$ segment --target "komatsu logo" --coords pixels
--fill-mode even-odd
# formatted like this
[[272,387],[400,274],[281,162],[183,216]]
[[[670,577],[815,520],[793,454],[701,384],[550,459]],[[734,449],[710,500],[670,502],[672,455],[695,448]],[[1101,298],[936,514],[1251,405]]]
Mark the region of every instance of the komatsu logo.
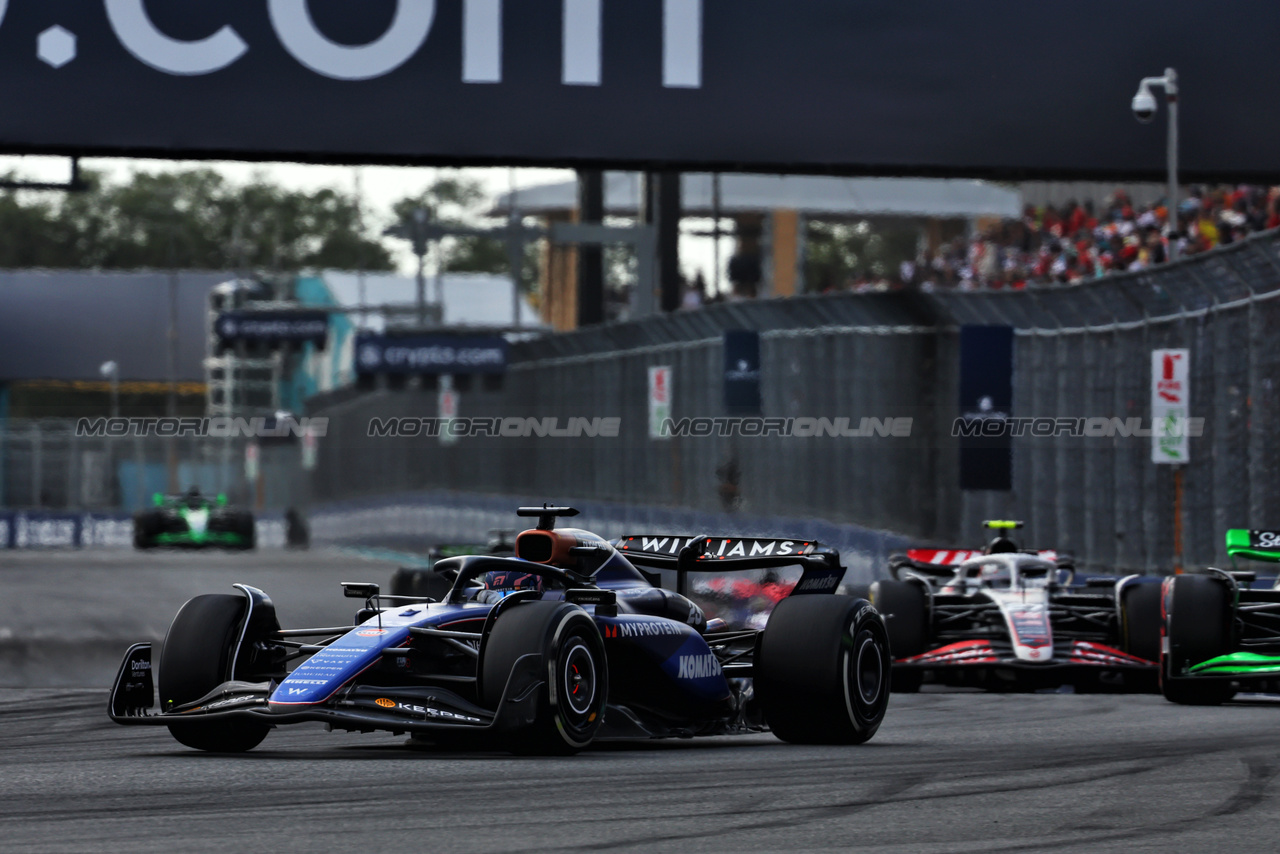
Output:
[[838,582],[837,576],[832,575],[831,576],[817,577],[805,579],[798,585],[797,590],[801,591],[814,590],[826,590],[834,588]]
[[679,663],[678,678],[687,679],[696,679],[716,676],[722,673],[720,665],[714,654],[679,656]]

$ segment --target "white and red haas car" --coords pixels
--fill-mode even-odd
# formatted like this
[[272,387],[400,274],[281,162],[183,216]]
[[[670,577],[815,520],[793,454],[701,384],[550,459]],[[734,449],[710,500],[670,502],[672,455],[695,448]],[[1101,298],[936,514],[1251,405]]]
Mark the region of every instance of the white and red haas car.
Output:
[[891,579],[871,584],[868,597],[886,618],[893,659],[893,691],[916,691],[925,682],[1003,690],[1035,690],[1071,685],[1077,691],[1156,691],[1160,643],[1160,578],[1153,576],[1093,576],[1078,582],[1070,559],[1048,550],[1024,550],[1005,535],[1008,529],[1023,527],[1021,522],[991,520],[983,525],[1000,532],[984,549],[913,549],[890,558]]

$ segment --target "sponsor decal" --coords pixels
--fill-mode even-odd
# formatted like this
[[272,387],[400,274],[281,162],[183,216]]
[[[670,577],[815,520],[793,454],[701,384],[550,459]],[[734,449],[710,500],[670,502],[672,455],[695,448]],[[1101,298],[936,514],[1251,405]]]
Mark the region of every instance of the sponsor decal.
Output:
[[683,679],[697,679],[713,677],[721,674],[721,666],[713,653],[694,655],[685,655],[679,656],[679,666],[677,677]]
[[[749,538],[738,539],[730,538],[710,538],[705,541],[704,554],[698,559],[707,560],[769,556],[786,556],[803,554],[811,544],[807,542],[798,543],[792,540]],[[693,543],[697,538],[671,537],[641,537],[628,537],[621,547],[623,551],[636,550],[635,540],[639,540],[639,551],[650,554],[678,555],[681,549]]]
[[293,686],[287,688],[287,695],[292,696],[302,695],[307,693],[308,689],[304,687],[291,687]]
[[665,620],[649,619],[647,620],[637,620],[620,623],[616,628],[620,629],[621,637],[639,637],[683,635],[684,633],[679,625]]
[[292,685],[325,685],[329,683],[329,680],[313,679],[297,679],[290,677],[288,681]]
[[838,582],[837,576],[831,575],[829,576],[809,578],[801,581],[797,587],[797,591],[826,590],[834,589]]
[[384,629],[364,629],[357,632],[356,635],[362,637],[374,637],[384,635],[388,633],[388,630]]
[[150,671],[152,666],[151,660],[141,660],[135,659],[131,661],[131,671],[135,672],[142,671]]
[[508,342],[500,336],[426,336],[392,337],[376,335],[360,335],[355,343],[356,363],[355,368],[358,373],[447,373],[502,373],[506,370]]
[[393,708],[397,705],[395,701],[387,698],[376,698],[375,703],[379,706],[385,708]]
[[269,342],[300,341],[324,342],[328,332],[328,314],[322,311],[304,310],[300,311],[234,311],[221,313],[215,323],[215,333],[225,341],[265,341]]
[[255,701],[256,698],[250,697],[233,697],[208,704],[202,708],[206,711],[212,711],[221,708],[238,704]]
[[[482,723],[480,718],[427,706],[400,702],[391,704],[398,710],[432,719],[477,724]],[[379,706],[383,704],[383,699],[378,699]]]
[[1259,531],[1250,531],[1250,543],[1252,548],[1269,549],[1280,549],[1280,532],[1272,531]]
[[1020,645],[1035,648],[1047,646],[1050,642],[1049,624],[1042,606],[1038,605],[1027,605],[1017,609],[1010,609],[1009,615],[1011,624],[1016,638]]

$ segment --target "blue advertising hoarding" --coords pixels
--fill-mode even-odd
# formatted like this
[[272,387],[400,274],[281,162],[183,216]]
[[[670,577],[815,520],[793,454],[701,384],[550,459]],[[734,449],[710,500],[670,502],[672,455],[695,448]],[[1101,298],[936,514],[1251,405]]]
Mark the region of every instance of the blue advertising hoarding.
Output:
[[361,334],[356,337],[354,352],[356,373],[365,375],[458,374],[502,374],[507,370],[508,342],[502,336],[457,336],[441,334],[429,335],[395,336]]

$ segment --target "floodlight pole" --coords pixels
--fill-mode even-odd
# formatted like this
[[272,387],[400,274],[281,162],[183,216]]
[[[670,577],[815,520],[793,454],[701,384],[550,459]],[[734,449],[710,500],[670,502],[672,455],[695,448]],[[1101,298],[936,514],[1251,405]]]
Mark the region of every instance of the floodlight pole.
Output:
[[1178,123],[1178,94],[1177,75],[1175,69],[1167,68],[1164,76],[1166,96],[1169,112],[1168,120],[1167,175],[1168,182],[1167,197],[1169,206],[1168,219],[1168,227],[1170,239],[1168,254],[1171,261],[1177,258],[1177,246],[1174,237],[1177,229],[1179,144]]
[[1175,261],[1177,254],[1177,247],[1174,238],[1177,226],[1179,138],[1178,129],[1178,106],[1179,96],[1178,75],[1174,68],[1166,68],[1164,76],[1143,78],[1133,105],[1137,114],[1140,98],[1146,98],[1151,110],[1137,115],[1141,121],[1150,121],[1155,102],[1150,98],[1150,87],[1156,86],[1164,89],[1169,112],[1167,138],[1167,199],[1168,213],[1166,225],[1166,235],[1169,241],[1168,258]]

